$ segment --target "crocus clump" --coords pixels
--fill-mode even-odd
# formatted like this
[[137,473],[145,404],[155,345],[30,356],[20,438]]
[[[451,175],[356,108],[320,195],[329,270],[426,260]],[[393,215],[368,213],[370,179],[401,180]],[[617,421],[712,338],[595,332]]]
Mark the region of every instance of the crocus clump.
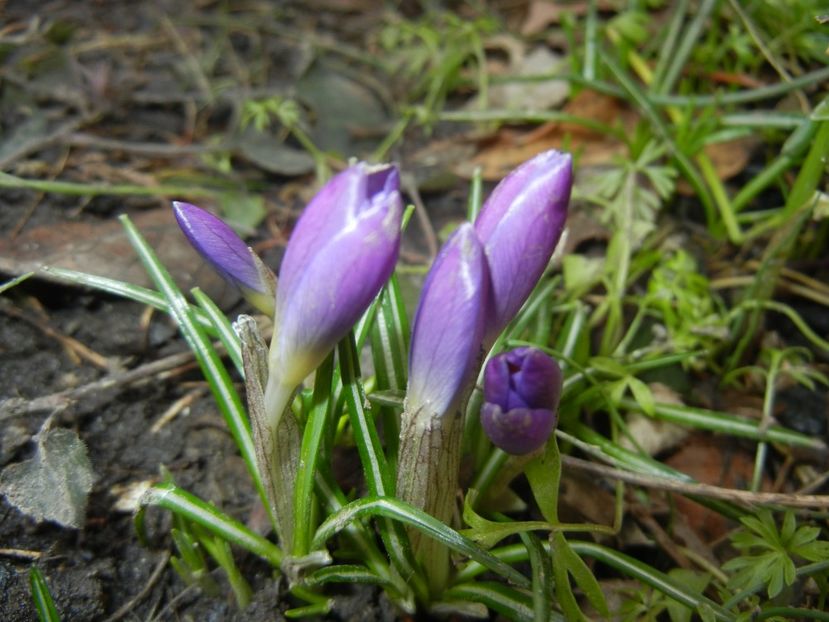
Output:
[[485,402],[481,411],[481,422],[484,430],[494,445],[508,453],[518,455],[529,453],[544,445],[551,434],[557,420],[557,409],[562,387],[562,373],[556,361],[540,350],[529,347],[523,347],[494,356],[488,363],[484,375],[484,392]]
[[262,262],[252,249],[247,246],[225,222],[203,209],[189,203],[173,201],[174,214],[181,229],[190,243],[209,264],[230,283],[237,286],[247,301],[266,315],[272,315],[274,308],[275,276]]

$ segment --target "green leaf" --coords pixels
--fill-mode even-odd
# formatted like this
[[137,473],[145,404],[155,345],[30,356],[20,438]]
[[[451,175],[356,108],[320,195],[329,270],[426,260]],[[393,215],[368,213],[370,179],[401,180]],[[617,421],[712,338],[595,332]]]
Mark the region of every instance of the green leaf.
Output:
[[[170,306],[167,300],[159,293],[153,290],[122,281],[52,266],[47,266],[41,269],[50,276],[68,282],[89,287],[151,306],[166,313],[170,313]],[[203,310],[191,306],[191,311],[199,325],[209,331],[214,329],[213,323]]]
[[520,587],[530,587],[530,580],[510,566],[487,552],[470,540],[431,516],[397,499],[391,498],[366,497],[350,503],[334,514],[328,517],[317,530],[312,546],[318,548],[331,537],[343,529],[351,522],[365,515],[386,517],[403,523],[442,543],[451,549],[476,561]]
[[[495,582],[476,582],[474,583],[464,583],[452,587],[444,595],[445,599],[451,598],[482,603],[494,611],[515,622],[533,622],[534,618],[533,602],[530,596],[526,593]],[[564,621],[561,617],[554,612],[550,612],[550,620],[555,621]]]
[[630,388],[634,398],[645,414],[651,416],[655,416],[655,402],[652,391],[646,384],[637,378],[629,375],[627,382]]
[[497,522],[486,519],[475,512],[473,508],[477,495],[474,490],[470,490],[464,501],[463,520],[470,528],[459,532],[487,549],[492,548],[501,540],[509,536],[536,530],[552,530],[554,526],[544,521],[508,522]]
[[565,553],[567,569],[569,573],[573,578],[578,586],[584,593],[591,605],[605,618],[609,618],[610,614],[607,603],[602,590],[592,571],[588,567],[578,554],[574,552],[568,543],[564,540],[565,545],[562,549]]
[[181,332],[193,353],[208,383],[237,446],[244,460],[258,493],[266,508],[270,507],[257,466],[250,425],[239,396],[224,365],[220,359],[204,331],[196,320],[196,316],[166,269],[141,234],[125,214],[118,218],[125,228],[129,239],[151,278],[165,299],[169,308],[169,312],[178,324]]
[[541,512],[545,519],[553,525],[558,524],[558,498],[561,474],[561,462],[556,437],[552,436],[546,445],[544,453],[533,459],[525,468],[525,474],[530,484],[534,496]]
[[33,598],[38,617],[41,622],[60,622],[60,618],[45,579],[37,566],[31,566],[29,573],[30,585]]
[[629,374],[625,367],[616,360],[610,358],[597,356],[590,359],[589,366],[596,371],[607,375],[614,378],[626,378]]
[[232,543],[261,557],[267,561],[277,570],[280,566],[284,556],[279,547],[223,513],[212,505],[179,488],[171,482],[157,484],[148,490],[141,500],[142,509],[135,516],[135,525],[140,537],[144,540],[144,515],[146,506],[158,506],[173,512]]
[[568,547],[563,535],[558,531],[551,536],[551,553],[553,561],[553,569],[556,597],[567,622],[579,622],[587,620],[579,607],[571,586],[568,573],[568,561],[566,553]]

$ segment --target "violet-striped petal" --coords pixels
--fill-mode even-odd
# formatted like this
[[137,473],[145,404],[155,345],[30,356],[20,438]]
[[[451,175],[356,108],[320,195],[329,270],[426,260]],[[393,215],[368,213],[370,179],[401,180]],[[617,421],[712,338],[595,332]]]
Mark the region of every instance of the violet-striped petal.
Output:
[[363,233],[367,226],[359,224],[375,212],[402,209],[402,204],[399,191],[399,173],[395,165],[372,165],[361,162],[349,167],[329,180],[317,193],[305,208],[294,228],[280,268],[280,295],[284,300],[293,297],[299,286],[298,281],[312,262],[332,240],[345,231],[359,227]]
[[262,311],[268,314],[273,313],[274,282],[273,275],[250,249],[225,222],[203,209],[189,203],[173,201],[173,209],[177,222],[190,243],[213,268],[227,280],[240,288],[245,298]]
[[326,355],[357,321],[392,274],[398,257],[402,211],[402,203],[398,188],[399,176],[393,166],[374,167],[359,163],[331,180],[312,201],[299,221],[289,242],[282,265],[276,299],[275,332],[271,347],[271,373],[279,376],[279,383],[296,386],[320,364]]
[[484,247],[489,262],[494,301],[493,314],[487,333],[489,343],[508,324],[529,296],[547,266],[563,230],[572,186],[572,162],[569,154],[551,150],[538,155],[518,167],[499,183],[484,205],[475,223],[475,229]]
[[489,303],[489,276],[484,252],[472,225],[467,223],[461,226],[445,244],[438,255],[425,281],[414,321],[409,361],[409,379],[406,411],[414,413],[422,410],[433,415],[442,415],[454,408],[472,377],[477,373]]

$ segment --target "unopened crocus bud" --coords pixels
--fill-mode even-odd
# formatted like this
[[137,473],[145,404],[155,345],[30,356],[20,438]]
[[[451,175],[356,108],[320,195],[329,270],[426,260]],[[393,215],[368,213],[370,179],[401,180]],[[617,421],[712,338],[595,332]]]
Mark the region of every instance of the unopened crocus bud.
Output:
[[547,266],[564,228],[572,184],[572,162],[569,154],[551,150],[536,156],[518,167],[500,182],[485,203],[475,223],[475,229],[485,249],[490,268],[494,301],[493,314],[487,330],[487,342],[491,343],[515,315],[527,299]]
[[275,409],[276,394],[292,391],[315,369],[358,320],[392,274],[398,258],[402,209],[398,170],[392,165],[374,166],[359,162],[332,178],[318,193],[305,209],[290,238],[282,264],[276,298],[275,325],[269,358],[269,379],[266,401]]
[[486,366],[484,377],[484,390],[485,402],[481,411],[481,422],[484,430],[494,445],[508,453],[518,455],[529,453],[544,445],[551,434],[557,420],[557,409],[562,387],[562,373],[556,361],[540,350],[528,347],[522,347],[493,357]]
[[[445,522],[450,522],[454,511],[462,440],[462,406],[471,389],[480,366],[486,320],[489,316],[489,275],[484,251],[471,224],[466,223],[458,229],[440,251],[425,281],[414,322],[409,360],[409,379],[401,425],[396,492],[401,499]],[[410,535],[416,557],[424,566],[431,587],[436,594],[445,587],[448,574],[448,550],[436,541],[412,531]]]
[[192,246],[229,282],[237,286],[248,302],[267,315],[272,315],[274,309],[275,277],[259,258],[236,234],[225,222],[203,209],[189,203],[174,201],[173,208],[178,224]]
[[488,267],[482,246],[472,226],[468,223],[461,226],[444,246],[435,261],[425,281],[414,321],[409,360],[409,380],[407,394],[407,410],[432,415],[445,413],[457,406],[458,399],[479,369],[483,336],[488,315],[489,285]]

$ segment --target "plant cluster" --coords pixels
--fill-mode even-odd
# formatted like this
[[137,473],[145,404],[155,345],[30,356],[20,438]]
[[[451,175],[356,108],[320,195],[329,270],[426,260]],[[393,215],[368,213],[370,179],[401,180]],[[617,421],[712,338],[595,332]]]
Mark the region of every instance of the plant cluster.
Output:
[[[155,291],[62,270],[52,274],[133,298],[171,314],[196,356],[270,519],[275,539],[264,537],[166,478],[148,492],[136,521],[140,533],[149,505],[174,513],[175,568],[185,581],[215,593],[214,567],[222,568],[240,606],[250,600],[250,588],[234,560],[235,548],[261,556],[290,587],[293,617],[326,613],[334,603],[329,584],[375,584],[403,611],[540,621],[619,617],[631,620],[701,620],[828,619],[829,561],[825,523],[826,496],[764,490],[770,473],[785,490],[818,489],[825,480],[807,458],[827,455],[826,440],[792,429],[810,413],[796,409],[789,428],[777,421],[784,391],[823,391],[829,342],[803,300],[826,313],[829,287],[809,270],[825,274],[829,118],[827,36],[819,2],[711,0],[670,2],[628,2],[606,15],[598,2],[586,2],[584,14],[566,13],[554,29],[570,46],[569,67],[541,76],[489,75],[486,44],[501,24],[482,8],[474,20],[428,10],[416,21],[393,16],[371,42],[384,53],[369,64],[404,83],[406,95],[397,99],[396,122],[373,156],[381,161],[412,126],[558,123],[615,139],[622,151],[573,185],[584,152],[570,131],[562,141],[571,153],[545,149],[504,178],[481,206],[481,178],[473,178],[467,221],[458,226],[432,263],[410,323],[397,273],[400,238],[413,209],[404,207],[396,166],[359,163],[346,167],[313,145],[297,102],[282,96],[244,102],[242,122],[262,131],[275,120],[313,157],[319,179],[340,168],[313,199],[295,226],[278,278],[222,220],[191,204],[173,204],[187,240],[271,322],[228,318],[198,289],[189,303],[128,218],[123,224],[156,286]],[[566,80],[574,91],[613,97],[636,115],[634,122],[598,120],[578,111],[488,109],[488,88],[510,81]],[[707,485],[660,459],[690,433],[753,451],[753,469],[745,488]],[[608,524],[559,519],[562,471],[572,466],[617,483],[602,489],[614,502]],[[710,555],[677,535],[683,523],[677,499],[641,490],[680,493],[739,526]],[[575,209],[602,232],[561,257],[561,275],[548,269],[563,229],[572,187]],[[345,490],[331,467],[335,447],[357,452],[363,471],[362,488]],[[697,405],[721,402],[725,385],[759,404],[755,419]],[[615,547],[631,524],[648,527],[651,555],[635,558]],[[740,171],[725,173],[717,153],[744,139],[758,141]],[[43,620],[53,611],[42,576],[33,572],[32,583]],[[447,100],[472,93],[478,106],[446,111]],[[44,190],[52,188],[2,174],[0,184]],[[640,421],[657,437],[680,437],[650,448]],[[652,508],[656,517],[638,521],[625,511]],[[247,409],[232,379],[244,378]],[[619,589],[607,576],[629,580]]]

